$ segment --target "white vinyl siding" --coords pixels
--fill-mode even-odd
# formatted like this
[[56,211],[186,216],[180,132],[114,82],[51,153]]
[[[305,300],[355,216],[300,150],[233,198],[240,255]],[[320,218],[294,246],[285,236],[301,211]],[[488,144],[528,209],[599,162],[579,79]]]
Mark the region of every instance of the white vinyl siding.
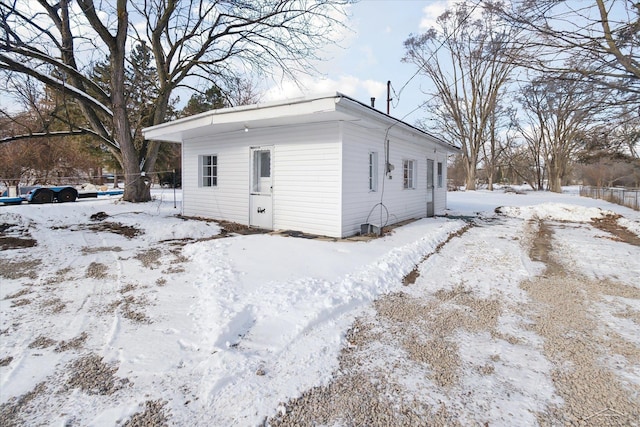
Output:
[[[433,146],[426,146],[423,140],[410,140],[402,133],[393,128],[389,135],[389,162],[394,168],[389,174],[385,173],[385,150],[384,134],[372,129],[352,123],[345,123],[343,145],[342,222],[342,237],[352,235],[360,232],[360,225],[366,222],[376,225],[391,224],[413,218],[421,218],[426,216],[426,202],[425,185],[419,186],[413,191],[403,191],[403,158],[424,158],[428,148],[433,153]],[[377,165],[379,173],[378,182],[378,192],[371,192],[365,184],[369,170],[368,155],[371,151],[379,153]],[[426,182],[426,167],[421,168],[417,160],[415,182]],[[378,205],[382,201],[384,207]]]
[[339,139],[339,122],[297,126],[285,134],[279,133],[283,137],[275,145],[273,170],[274,178],[273,188],[274,206],[274,229],[302,230],[309,233],[335,237],[340,237],[340,221],[341,155]]
[[[294,125],[264,129],[253,128],[248,132],[241,131],[189,139],[183,142],[183,215],[225,220],[249,225],[250,171],[250,147],[271,146],[273,150],[271,169],[273,180],[273,228],[277,230],[293,230],[334,237],[345,237],[358,233],[361,225],[367,221],[378,226],[426,216],[426,166],[424,158],[433,154],[435,146],[421,138],[415,138],[395,128],[389,132],[389,164],[395,167],[389,174],[385,173],[386,152],[383,133],[374,128],[344,121]],[[200,156],[216,155],[216,187],[201,187]],[[415,191],[403,190],[403,162],[407,159],[415,159],[414,172]],[[446,208],[446,188],[436,188],[434,202],[436,215]],[[377,192],[369,190],[370,153],[378,153],[373,162],[377,169]],[[437,152],[434,157],[435,161],[443,163],[443,183],[446,182],[446,153]],[[378,204],[382,201],[384,209]]]
[[221,136],[204,137],[188,140],[183,143],[183,161],[185,165],[194,165],[199,157],[215,151],[217,158],[217,187],[201,187],[199,183],[200,175],[199,168],[193,167],[183,170],[183,214],[187,216],[199,216],[208,218],[226,220],[248,225],[249,218],[250,174],[250,147],[263,146],[274,146],[274,152],[271,166],[273,179],[273,228],[284,230],[299,230],[320,235],[340,237],[340,208],[341,156],[339,140],[339,123],[311,124],[263,129],[252,129],[248,132],[242,131]]
[[[183,143],[183,190],[183,215],[188,216],[194,216],[231,221],[243,224],[248,224],[249,201],[248,196],[249,148],[239,144],[239,139],[235,134],[216,137],[204,137],[188,140]],[[208,187],[202,187],[201,156],[210,156],[213,151],[216,156],[216,186]]]

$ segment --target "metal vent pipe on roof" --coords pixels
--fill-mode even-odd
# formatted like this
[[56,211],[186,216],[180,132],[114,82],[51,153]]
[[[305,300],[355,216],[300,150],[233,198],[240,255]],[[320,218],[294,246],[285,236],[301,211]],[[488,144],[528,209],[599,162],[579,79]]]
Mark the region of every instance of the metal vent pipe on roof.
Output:
[[370,99],[371,103],[371,107],[374,108],[375,108],[375,99],[376,99],[375,97],[371,97]]

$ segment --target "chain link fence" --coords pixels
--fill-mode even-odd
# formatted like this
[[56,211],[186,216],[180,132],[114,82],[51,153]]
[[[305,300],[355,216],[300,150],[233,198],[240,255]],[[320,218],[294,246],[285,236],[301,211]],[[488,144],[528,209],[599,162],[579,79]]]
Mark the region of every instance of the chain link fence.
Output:
[[629,207],[635,210],[640,210],[640,189],[609,188],[586,186],[580,186],[580,195],[583,196],[598,199],[602,199],[617,204]]

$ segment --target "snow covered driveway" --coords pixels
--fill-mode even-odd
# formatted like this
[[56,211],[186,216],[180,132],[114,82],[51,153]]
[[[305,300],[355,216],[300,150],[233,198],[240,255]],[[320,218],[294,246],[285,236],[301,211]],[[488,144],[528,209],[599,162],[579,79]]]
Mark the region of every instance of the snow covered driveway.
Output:
[[476,221],[476,225],[419,266],[419,276],[414,284],[378,299],[368,313],[358,318],[347,335],[349,343],[340,356],[341,364],[330,384],[311,389],[282,407],[280,414],[269,421],[273,425],[505,425],[639,425],[640,413],[640,248],[632,236],[629,243],[590,225],[592,217],[604,219],[602,210],[546,203],[534,207],[501,209],[507,216]]
[[220,237],[217,224],[176,218],[170,200],[141,205],[96,201],[57,205],[4,207],[0,212],[0,425],[256,425],[260,424],[399,425],[529,425],[584,421],[596,424],[632,425],[637,421],[640,390],[640,248],[598,228],[592,218],[606,218],[599,205],[625,215],[608,222],[640,234],[640,215],[630,210],[567,195],[475,193],[450,194],[454,213],[477,216],[477,225],[455,238],[467,224],[456,218],[425,219],[394,230],[392,235],[369,242],[331,242],[267,235]]

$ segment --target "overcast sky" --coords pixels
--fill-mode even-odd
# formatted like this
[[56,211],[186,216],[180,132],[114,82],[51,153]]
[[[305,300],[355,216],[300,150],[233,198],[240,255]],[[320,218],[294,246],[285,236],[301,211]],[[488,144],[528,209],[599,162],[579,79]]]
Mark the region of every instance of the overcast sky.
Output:
[[[430,0],[362,0],[351,7],[351,24],[352,33],[342,42],[343,48],[329,52],[330,60],[319,65],[318,69],[326,75],[325,79],[303,78],[306,95],[338,91],[368,104],[371,97],[376,97],[376,108],[386,112],[387,81],[391,81],[392,91],[391,115],[412,123],[424,115],[422,111],[415,109],[428,98],[421,92],[431,90],[430,84],[424,77],[418,76],[409,81],[417,70],[414,65],[401,62],[404,52],[403,43],[410,35],[423,32],[433,25],[435,18],[443,12],[450,1]],[[301,91],[293,84],[285,84],[284,87],[272,88],[266,95],[267,99],[274,100],[302,95]]]

